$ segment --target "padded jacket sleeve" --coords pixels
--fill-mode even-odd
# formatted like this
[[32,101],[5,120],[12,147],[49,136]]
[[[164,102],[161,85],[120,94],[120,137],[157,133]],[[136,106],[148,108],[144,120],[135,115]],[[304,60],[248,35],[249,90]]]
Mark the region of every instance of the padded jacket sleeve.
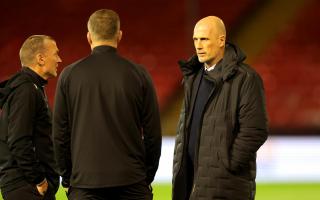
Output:
[[268,135],[267,120],[264,91],[263,84],[261,79],[259,75],[255,73],[247,73],[244,81],[240,91],[240,99],[239,103],[238,114],[239,132],[237,133],[232,146],[230,154],[231,154],[231,170],[236,171],[248,164],[250,160],[254,158],[257,151],[260,147],[266,140]]

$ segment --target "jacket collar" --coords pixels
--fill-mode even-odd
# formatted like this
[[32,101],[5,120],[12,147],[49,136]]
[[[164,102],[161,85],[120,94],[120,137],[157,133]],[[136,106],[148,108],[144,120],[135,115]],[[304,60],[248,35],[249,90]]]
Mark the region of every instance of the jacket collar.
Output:
[[99,46],[97,46],[93,48],[92,53],[92,54],[96,54],[99,53],[97,54],[104,53],[113,53],[117,52],[117,49],[111,46],[103,45]]
[[30,77],[33,83],[34,83],[38,86],[40,87],[44,87],[48,82],[48,81],[44,79],[31,69],[29,67],[23,66],[21,70],[21,72],[28,75],[28,77]]
[[[238,67],[237,64],[238,64],[244,61],[246,57],[244,53],[236,46],[228,42],[227,41],[225,49],[225,53],[223,59],[218,62],[215,68],[216,69],[211,72],[207,72],[208,76],[207,77],[209,80],[214,79],[212,80],[217,80],[221,79],[225,81],[232,77],[236,72]],[[189,76],[196,73],[203,67],[203,63],[200,63],[198,59],[197,55],[193,55],[188,61],[179,61],[179,64],[182,72],[184,76]]]
[[21,71],[15,74],[7,80],[4,81],[0,83],[0,107],[1,109],[12,91],[19,85],[25,82],[30,82],[30,81],[38,87],[43,88],[47,83],[47,81],[45,80],[31,69],[27,67],[22,67]]

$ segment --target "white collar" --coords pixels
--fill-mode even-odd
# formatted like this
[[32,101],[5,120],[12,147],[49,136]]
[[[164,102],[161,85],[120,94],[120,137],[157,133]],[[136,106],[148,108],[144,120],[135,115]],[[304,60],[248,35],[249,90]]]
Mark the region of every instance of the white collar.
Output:
[[207,64],[204,64],[205,69],[206,71],[210,71],[214,69],[216,65],[217,64],[215,64],[210,67],[209,68]]

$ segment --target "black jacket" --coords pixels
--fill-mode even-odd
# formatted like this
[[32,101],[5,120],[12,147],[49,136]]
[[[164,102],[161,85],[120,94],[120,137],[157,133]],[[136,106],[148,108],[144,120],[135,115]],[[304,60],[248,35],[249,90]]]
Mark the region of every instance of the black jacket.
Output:
[[44,87],[47,82],[30,69],[24,66],[23,69],[7,81],[1,83],[0,94],[0,106],[2,110],[1,115],[0,165],[0,183],[2,192],[10,191],[24,184],[28,183],[34,185],[40,183],[46,177],[53,185],[58,186],[59,177],[55,170],[56,167],[54,159],[53,146],[51,135],[51,112],[45,97]]
[[58,83],[55,100],[54,119],[54,140],[57,159],[60,170],[60,174],[63,178],[62,184],[66,187],[70,186],[86,188],[96,188],[109,187],[133,184],[145,179],[149,185],[153,181],[158,165],[161,149],[161,135],[159,114],[156,96],[151,80],[147,72],[141,67],[125,59],[118,55],[115,48],[108,46],[99,46],[94,48],[91,55],[65,68],[61,74]]
[[245,56],[236,46],[228,43],[225,50],[225,54],[222,60],[217,64],[214,72],[209,72],[205,78],[213,83],[213,88],[207,101],[206,106],[202,114],[202,125],[200,129],[199,137],[196,143],[193,185],[189,188],[187,184],[188,180],[187,148],[190,126],[190,121],[200,78],[200,70],[204,65],[199,63],[198,59],[195,55],[189,62],[181,63],[181,67],[184,77],[185,99],[179,122],[174,155],[173,176],[173,200],[189,199],[194,200],[212,200],[216,199],[241,200],[249,200],[254,199],[255,193],[256,161],[256,152],[265,141],[268,133],[263,84],[259,75],[251,68],[247,65],[243,63]]

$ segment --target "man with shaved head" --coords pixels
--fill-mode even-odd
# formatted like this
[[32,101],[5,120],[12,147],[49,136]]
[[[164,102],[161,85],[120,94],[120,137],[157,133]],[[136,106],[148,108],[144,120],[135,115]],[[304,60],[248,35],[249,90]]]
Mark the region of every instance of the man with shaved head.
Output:
[[175,148],[173,172],[173,200],[189,199],[194,200],[251,200],[255,198],[256,159],[256,152],[265,141],[268,134],[267,119],[263,83],[259,75],[251,67],[244,63],[246,56],[238,47],[226,41],[226,32],[224,24],[220,17],[210,16],[199,20],[194,29],[193,38],[196,54],[187,61],[179,62],[182,71],[185,95],[184,102],[179,122]]

